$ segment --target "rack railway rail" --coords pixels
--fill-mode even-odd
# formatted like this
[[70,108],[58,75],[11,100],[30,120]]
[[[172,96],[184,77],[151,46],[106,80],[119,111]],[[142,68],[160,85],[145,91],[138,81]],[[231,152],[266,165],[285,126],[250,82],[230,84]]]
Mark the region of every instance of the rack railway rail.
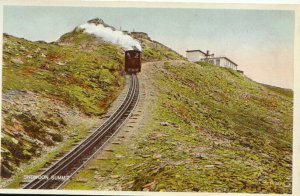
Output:
[[127,94],[124,100],[117,110],[97,129],[88,137],[80,143],[72,150],[64,156],[49,168],[23,187],[23,189],[58,189],[63,186],[66,182],[82,168],[86,166],[89,161],[93,158],[118,131],[129,117],[130,117],[131,113],[136,106],[138,101],[139,95],[139,83],[136,74],[131,74],[129,86]]

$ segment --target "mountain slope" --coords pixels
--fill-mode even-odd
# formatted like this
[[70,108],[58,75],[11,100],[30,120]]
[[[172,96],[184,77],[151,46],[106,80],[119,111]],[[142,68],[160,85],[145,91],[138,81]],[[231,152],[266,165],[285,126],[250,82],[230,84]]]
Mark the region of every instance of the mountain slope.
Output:
[[124,80],[122,71],[123,69],[123,59],[122,50],[120,47],[107,43],[99,43],[97,39],[90,35],[82,33],[78,34],[81,38],[81,42],[65,44],[57,43],[33,42],[4,34],[3,61],[2,135],[2,149],[1,170],[2,177],[9,178],[14,172],[18,171],[19,166],[27,162],[34,156],[40,156],[47,153],[42,150],[48,146],[65,145],[66,141],[76,140],[76,137],[70,138],[71,134],[80,134],[76,131],[85,131],[94,125],[97,120],[95,116],[102,115],[117,96],[123,87]]
[[[144,90],[148,92],[151,102],[147,109],[151,114],[149,119],[145,119],[145,124],[125,143],[114,147],[106,159],[96,159],[89,165],[93,167],[82,171],[64,188],[72,189],[179,191],[291,193],[292,157],[292,121],[293,91],[259,84],[236,72],[204,63],[196,64],[188,62],[180,55],[169,48],[149,38],[146,33],[138,32],[126,33],[140,41],[143,48],[143,64],[140,77]],[[53,43],[33,42],[4,34],[3,66],[2,129],[1,176],[11,180],[11,174],[17,174],[16,179],[8,187],[18,188],[25,174],[37,174],[40,168],[47,164],[58,155],[65,152],[87,135],[89,130],[99,124],[99,118],[119,93],[124,83],[123,72],[123,48],[86,33],[79,27],[61,37],[58,41]],[[96,19],[91,21],[112,28],[102,21]],[[33,157],[40,157],[33,165],[28,166]]]
[[[101,38],[84,32],[82,28],[76,27],[75,29],[61,36],[57,42],[47,43],[42,41],[34,42],[6,34],[4,34],[3,49],[3,66],[2,131],[1,140],[2,144],[1,175],[5,186],[11,180],[12,175],[16,174],[15,179],[9,186],[16,188],[26,174],[31,174],[37,171],[57,155],[61,155],[83,138],[88,135],[87,131],[99,123],[99,116],[105,113],[110,104],[115,100],[124,84],[123,59],[124,49]],[[158,59],[181,58],[176,52],[170,51],[171,56],[159,56],[155,53],[146,55],[146,59],[152,61]],[[100,24],[107,28],[115,29],[100,19],[92,19],[88,23]],[[166,53],[170,49],[158,43],[159,48],[156,50],[161,54]],[[39,157],[43,161],[28,166],[33,157]],[[149,41],[143,45],[154,51],[152,41]]]
[[[148,93],[155,97],[149,109],[152,113],[151,117],[143,127],[132,139],[122,145],[113,147],[105,159],[93,161],[90,165],[94,170],[85,170],[79,173],[74,180],[67,184],[66,189],[76,188],[107,190],[116,190],[189,191],[212,192],[283,193],[291,193],[292,167],[292,117],[293,95],[292,91],[258,84],[243,75],[231,70],[214,66],[204,63],[196,64],[183,61],[171,61],[147,63],[143,67],[142,80],[147,80],[145,89],[153,89]],[[82,184],[78,179],[84,179],[86,175],[99,181]]]

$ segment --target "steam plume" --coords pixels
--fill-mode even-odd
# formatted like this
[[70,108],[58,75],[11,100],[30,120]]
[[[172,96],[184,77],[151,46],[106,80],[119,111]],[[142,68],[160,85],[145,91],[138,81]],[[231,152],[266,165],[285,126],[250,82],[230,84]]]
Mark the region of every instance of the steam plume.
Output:
[[84,29],[84,32],[95,35],[96,37],[100,37],[101,38],[105,41],[111,42],[111,43],[119,45],[122,47],[126,50],[132,50],[136,48],[141,51],[141,46],[139,42],[128,35],[127,35],[122,32],[117,30],[113,30],[113,29],[109,27],[105,27],[101,24],[97,24],[97,25],[93,23],[86,23],[81,25],[78,27]]

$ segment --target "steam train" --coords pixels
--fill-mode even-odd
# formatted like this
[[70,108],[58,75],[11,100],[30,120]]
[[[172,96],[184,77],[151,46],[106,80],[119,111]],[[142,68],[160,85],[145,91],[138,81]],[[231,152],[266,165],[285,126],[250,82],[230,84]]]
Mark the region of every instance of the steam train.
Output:
[[141,71],[141,51],[137,50],[128,50],[126,51],[125,52],[125,72],[129,74],[133,74],[137,73]]

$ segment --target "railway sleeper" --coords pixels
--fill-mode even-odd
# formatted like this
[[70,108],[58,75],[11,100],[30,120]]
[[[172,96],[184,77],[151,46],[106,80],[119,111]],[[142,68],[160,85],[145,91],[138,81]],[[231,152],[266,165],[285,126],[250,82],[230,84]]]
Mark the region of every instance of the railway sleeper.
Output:
[[[93,134],[82,143],[82,145],[77,148],[67,156],[61,159],[63,161],[52,167],[52,170],[50,169],[43,173],[53,176],[57,175],[58,176],[69,175],[75,172],[78,173],[80,168],[86,167],[87,163],[90,158],[94,157],[94,153],[106,143],[108,139],[112,137],[112,136],[119,127],[129,115],[133,116],[131,113],[132,109],[135,107],[138,97],[139,90],[134,88],[138,88],[138,81],[136,76],[132,76],[131,85],[130,89],[135,91],[134,94],[127,94],[125,100],[120,108],[126,106],[127,108],[120,117],[119,114],[115,112],[114,114],[103,116],[110,119],[114,119],[114,121],[110,121],[108,120],[101,125],[95,132],[95,134]],[[27,188],[42,188],[46,189],[59,187],[62,183],[61,180],[55,180],[55,177],[52,181],[44,180],[34,181],[35,184],[28,184]],[[98,138],[94,136],[98,135],[100,131],[105,131],[107,134]],[[81,137],[76,139],[76,145],[78,145],[80,139],[84,139]],[[111,149],[107,149],[104,151],[113,152],[115,151]],[[103,129],[109,125],[111,127],[107,130]],[[118,138],[125,138],[125,136],[121,136]],[[53,161],[57,162],[58,159],[54,159]],[[128,106],[128,101],[131,101]],[[69,160],[69,163],[65,162]],[[56,175],[51,175],[51,173],[54,174]],[[134,82],[136,84],[133,86]],[[64,168],[60,167],[64,166]]]

